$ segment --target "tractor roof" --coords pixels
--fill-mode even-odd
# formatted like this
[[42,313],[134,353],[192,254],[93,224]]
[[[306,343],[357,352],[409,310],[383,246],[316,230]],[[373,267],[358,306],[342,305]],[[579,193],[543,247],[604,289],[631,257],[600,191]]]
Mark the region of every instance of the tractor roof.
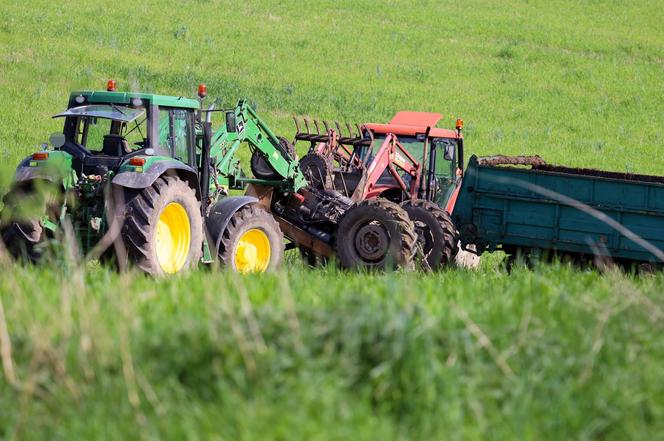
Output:
[[423,112],[403,111],[399,111],[388,124],[377,124],[371,123],[364,125],[376,134],[383,134],[392,133],[398,136],[413,136],[426,133],[427,128],[430,128],[429,137],[460,138],[456,131],[452,130],[434,127],[443,116],[438,113]]
[[399,111],[388,124],[412,126],[427,126],[434,127],[442,117],[444,115],[437,113],[408,111],[407,111]]
[[147,101],[151,104],[162,106],[195,109],[200,109],[200,102],[194,99],[181,97],[167,96],[143,93],[125,92],[93,91],[76,91],[71,93],[70,97],[70,101],[74,101],[76,97],[81,96],[85,97],[85,104],[92,103],[132,104],[132,100],[136,98]]

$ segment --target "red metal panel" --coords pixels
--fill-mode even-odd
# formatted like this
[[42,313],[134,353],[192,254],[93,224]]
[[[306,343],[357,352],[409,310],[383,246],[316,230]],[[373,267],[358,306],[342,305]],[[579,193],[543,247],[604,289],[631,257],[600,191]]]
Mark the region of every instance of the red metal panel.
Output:
[[424,127],[434,127],[442,117],[443,114],[426,112],[404,111],[399,111],[392,119],[389,124],[394,125],[402,125]]
[[[370,123],[365,125],[370,130],[377,134],[383,134],[392,133],[398,136],[400,135],[405,136],[414,136],[418,134],[425,134],[427,126],[421,127],[415,126],[388,124],[378,124]],[[432,127],[429,134],[430,137],[436,137],[451,138],[455,139],[459,138],[456,131],[452,130]]]

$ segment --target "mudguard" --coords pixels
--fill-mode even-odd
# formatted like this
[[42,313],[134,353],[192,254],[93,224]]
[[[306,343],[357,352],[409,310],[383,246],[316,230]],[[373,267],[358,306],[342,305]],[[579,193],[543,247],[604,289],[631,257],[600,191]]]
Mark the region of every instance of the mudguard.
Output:
[[242,208],[247,205],[258,202],[257,198],[250,196],[239,196],[235,197],[227,197],[212,206],[205,221],[206,229],[211,242],[215,245],[214,251],[215,259],[218,254],[220,244],[223,233],[233,215]]
[[75,179],[71,166],[71,156],[65,153],[57,151],[52,151],[48,153],[52,156],[52,160],[46,163],[40,162],[40,166],[34,166],[32,156],[23,159],[19,164],[16,169],[14,177],[14,182],[25,182],[35,180],[42,180],[57,183],[62,183],[66,187],[72,184]]
[[146,188],[152,185],[159,177],[170,170],[183,170],[196,181],[196,171],[191,167],[177,161],[160,161],[151,166],[149,169],[142,173],[128,171],[120,173],[113,178],[112,183],[126,188],[139,189]]
[[14,181],[18,183],[19,182],[24,182],[38,179],[53,182],[58,182],[62,180],[59,177],[53,176],[50,172],[41,167],[19,166],[16,170]]

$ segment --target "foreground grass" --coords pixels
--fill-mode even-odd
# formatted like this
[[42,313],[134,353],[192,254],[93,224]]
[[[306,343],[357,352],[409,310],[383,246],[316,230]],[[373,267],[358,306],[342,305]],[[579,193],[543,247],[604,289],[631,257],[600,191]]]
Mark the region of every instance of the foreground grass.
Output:
[[418,274],[350,275],[333,270],[311,271],[295,265],[289,272],[251,277],[203,270],[182,277],[156,281],[139,275],[118,275],[99,268],[64,270],[7,266],[0,281],[0,293],[5,321],[0,323],[1,336],[8,331],[12,351],[3,350],[4,381],[0,381],[0,426],[6,439],[222,439],[227,440],[326,439],[660,439],[664,434],[664,342],[660,337],[663,327],[664,275],[636,279],[622,274],[599,275],[562,266],[545,266],[532,271],[517,269],[509,278],[500,268],[485,268],[476,273],[455,269],[424,277]]

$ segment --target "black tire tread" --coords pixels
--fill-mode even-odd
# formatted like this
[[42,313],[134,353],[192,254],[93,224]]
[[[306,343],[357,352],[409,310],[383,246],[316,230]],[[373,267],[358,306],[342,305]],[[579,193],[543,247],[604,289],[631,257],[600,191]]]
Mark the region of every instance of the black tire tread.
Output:
[[[315,153],[309,153],[300,159],[300,169],[307,179],[308,183],[316,188],[329,189],[333,189],[333,180],[332,173],[334,166],[332,158],[313,152]],[[314,174],[309,172],[308,164],[314,165],[317,163],[323,165],[324,171],[321,181],[320,176],[311,176]]]
[[[409,218],[407,213],[397,204],[385,199],[372,199],[362,201],[355,207],[366,206],[371,207],[375,209],[384,211],[397,222],[400,236],[400,242],[401,246],[397,260],[397,265],[405,269],[410,270],[414,268],[414,264],[413,260],[416,250],[417,236],[413,222]],[[340,241],[336,241],[338,246]]]
[[[159,264],[154,253],[150,249],[150,234],[151,228],[149,224],[152,212],[158,206],[158,202],[168,187],[177,187],[177,193],[181,196],[198,202],[195,191],[185,182],[174,176],[164,176],[158,178],[152,185],[137,192],[126,203],[124,215],[124,222],[121,234],[129,260],[137,265],[142,271],[154,275],[160,275]],[[202,218],[189,219],[191,224],[198,222],[201,227],[201,244],[197,244],[197,238],[192,236],[192,246],[195,250],[189,259],[191,266],[196,265],[202,254],[202,235]]]
[[420,208],[430,213],[436,220],[443,230],[443,253],[440,260],[436,266],[445,266],[453,262],[455,257],[458,253],[459,234],[450,216],[446,211],[436,204],[430,201],[421,199],[406,200],[400,205],[407,212],[410,207]]
[[[256,178],[268,180],[278,180],[282,178],[271,166],[268,161],[264,158],[263,153],[258,150],[253,151],[250,161],[250,167],[253,174]],[[279,145],[277,148],[283,155],[289,154],[293,159],[297,159],[296,151],[294,145],[284,137],[278,135]]]

